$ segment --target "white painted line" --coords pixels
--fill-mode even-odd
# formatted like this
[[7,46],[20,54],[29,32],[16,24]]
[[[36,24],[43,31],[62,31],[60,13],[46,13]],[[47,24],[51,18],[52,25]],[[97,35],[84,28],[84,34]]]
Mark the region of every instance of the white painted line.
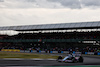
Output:
[[2,58],[4,59],[0,59],[1,60],[57,60],[55,59],[46,59],[34,58],[27,59],[21,58]]
[[49,60],[57,60],[55,59],[46,59]]
[[22,58],[3,58],[3,60],[25,60]]
[[45,59],[34,58],[32,59],[29,60],[43,60]]

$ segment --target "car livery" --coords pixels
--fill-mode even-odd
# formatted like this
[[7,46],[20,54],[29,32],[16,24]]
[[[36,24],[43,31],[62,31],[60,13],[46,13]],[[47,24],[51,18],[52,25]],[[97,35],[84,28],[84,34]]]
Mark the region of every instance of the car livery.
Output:
[[77,62],[83,62],[83,56],[82,58],[81,54],[73,54],[70,56],[71,55],[64,57],[66,58],[62,58],[60,55],[57,60],[59,62],[74,62],[72,63]]

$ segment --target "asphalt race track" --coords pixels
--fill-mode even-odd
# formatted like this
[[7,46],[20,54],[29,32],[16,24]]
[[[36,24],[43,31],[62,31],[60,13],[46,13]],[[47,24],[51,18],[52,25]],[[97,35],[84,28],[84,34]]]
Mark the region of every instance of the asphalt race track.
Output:
[[100,65],[100,57],[91,57],[87,56],[89,57],[84,57],[84,62],[82,63],[70,63],[58,62],[55,60],[0,60],[0,67],[4,67],[7,66],[5,67],[9,66],[7,67],[12,66],[12,67],[15,66],[72,66],[85,65]]

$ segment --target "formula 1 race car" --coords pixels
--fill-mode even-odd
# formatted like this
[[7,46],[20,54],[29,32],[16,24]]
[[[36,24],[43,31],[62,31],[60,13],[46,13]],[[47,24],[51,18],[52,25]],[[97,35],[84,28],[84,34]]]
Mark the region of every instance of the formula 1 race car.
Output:
[[61,57],[63,56],[59,56],[57,60],[59,62],[73,62],[71,63],[79,62],[83,62],[83,57],[79,54],[75,54],[67,56],[64,58]]

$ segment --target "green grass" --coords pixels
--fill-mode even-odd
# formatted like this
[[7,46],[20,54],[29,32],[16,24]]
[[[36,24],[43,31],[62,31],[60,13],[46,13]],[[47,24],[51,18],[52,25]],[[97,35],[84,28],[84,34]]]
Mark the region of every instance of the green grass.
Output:
[[41,54],[28,53],[21,53],[15,52],[17,53],[13,52],[0,52],[0,58],[35,58],[48,59],[48,58],[57,59],[58,56],[47,55]]
[[94,65],[96,66],[90,66],[86,65],[88,66],[41,66],[44,67],[100,67],[100,66]]

